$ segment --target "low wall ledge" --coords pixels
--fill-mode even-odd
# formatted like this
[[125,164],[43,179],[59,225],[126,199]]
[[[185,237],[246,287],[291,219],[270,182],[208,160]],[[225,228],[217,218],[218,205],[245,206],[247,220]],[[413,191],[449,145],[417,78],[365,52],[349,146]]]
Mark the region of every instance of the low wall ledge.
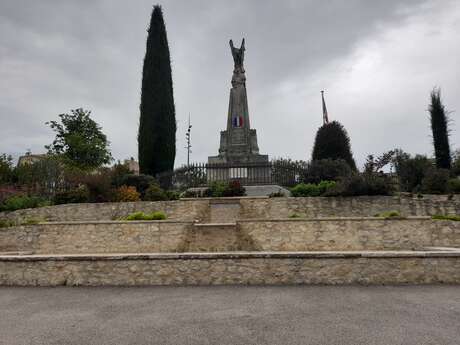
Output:
[[265,222],[302,222],[325,221],[362,221],[366,220],[375,221],[383,221],[381,220],[393,221],[410,220],[432,220],[432,218],[428,216],[411,216],[407,217],[388,218],[382,217],[328,217],[308,218],[304,218],[300,217],[296,218],[265,218],[243,219],[238,219],[236,223],[242,223]]
[[367,258],[371,259],[392,258],[460,258],[460,250],[458,251],[346,251],[302,252],[226,252],[204,253],[163,253],[141,254],[77,254],[33,255],[0,255],[0,262],[55,261],[97,261],[120,260],[219,260],[250,259],[345,259],[352,259]]

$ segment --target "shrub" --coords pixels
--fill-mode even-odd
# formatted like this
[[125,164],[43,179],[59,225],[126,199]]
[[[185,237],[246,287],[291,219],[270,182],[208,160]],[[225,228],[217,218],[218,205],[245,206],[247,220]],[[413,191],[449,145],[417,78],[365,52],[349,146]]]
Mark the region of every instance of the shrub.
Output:
[[322,181],[318,184],[313,184],[309,183],[309,184],[302,183],[297,185],[291,189],[291,193],[293,197],[315,197],[320,196],[335,188],[337,183],[334,181]]
[[394,187],[391,181],[388,177],[375,174],[367,175],[369,174],[360,174],[356,173],[349,177],[344,178],[340,180],[335,187],[329,189],[325,194],[327,196],[347,196],[378,195],[390,195],[394,192]]
[[312,155],[312,160],[332,159],[333,160],[342,159],[346,161],[352,170],[356,171],[356,165],[351,150],[350,139],[344,127],[338,121],[332,121],[334,122],[327,123],[318,129],[315,139]]
[[158,211],[147,214],[146,214],[142,212],[137,212],[129,214],[127,217],[123,218],[123,220],[133,221],[134,220],[163,220],[167,218],[164,212]]
[[116,189],[114,201],[119,202],[132,202],[139,201],[140,199],[140,194],[137,192],[135,187],[131,186],[122,186]]
[[212,183],[207,194],[212,197],[230,197],[245,196],[245,189],[238,180],[234,180],[227,183],[218,181]]
[[210,196],[215,197],[223,197],[228,184],[224,182],[216,181],[210,185],[209,190]]
[[395,150],[395,155],[393,162],[394,167],[399,180],[400,190],[408,192],[416,192],[421,189],[422,181],[425,175],[426,171],[433,167],[433,162],[425,156],[421,155],[417,155],[413,158],[408,154],[400,150]]
[[59,192],[54,195],[53,199],[53,203],[57,205],[59,204],[80,203],[85,203],[89,201],[89,192],[87,187],[83,185],[77,188],[67,191]]
[[321,193],[320,190],[316,184],[309,184],[301,183],[291,188],[291,195],[294,197],[313,197],[320,196]]
[[155,184],[151,184],[147,189],[144,196],[143,200],[148,201],[159,201],[168,200],[168,196],[164,190],[157,185]]
[[346,161],[341,159],[334,160],[332,159],[323,159],[319,160],[315,160],[308,163],[302,180],[306,183],[319,183],[324,180],[333,181],[338,181],[340,178],[350,176],[352,172],[352,170]]
[[1,206],[0,204],[0,211],[13,211],[21,209],[35,208],[50,205],[50,202],[40,197],[32,196],[14,196],[5,200]]
[[179,200],[180,198],[180,193],[176,191],[165,191],[166,197],[167,195],[167,200]]
[[245,188],[240,184],[242,183],[238,180],[233,180],[228,183],[224,191],[224,195],[225,197],[229,197],[244,196],[245,194]]
[[102,170],[97,173],[93,174],[88,174],[83,177],[83,181],[87,188],[89,193],[89,202],[93,202],[97,203],[102,202],[108,202],[112,200],[114,195],[114,190],[111,184],[110,177],[107,171],[102,171]]
[[122,185],[131,186],[135,187],[136,189],[140,194],[142,199],[143,199],[147,190],[150,186],[156,182],[154,178],[152,176],[148,175],[142,175],[144,174],[139,175],[129,174],[130,175],[125,175],[121,180]]
[[450,193],[456,194],[460,194],[460,179],[456,178],[451,178],[453,179],[449,179],[447,183],[447,188]]
[[438,169],[433,167],[428,169],[422,181],[422,192],[429,194],[443,194],[447,192],[448,183],[449,177],[449,170],[445,169]]

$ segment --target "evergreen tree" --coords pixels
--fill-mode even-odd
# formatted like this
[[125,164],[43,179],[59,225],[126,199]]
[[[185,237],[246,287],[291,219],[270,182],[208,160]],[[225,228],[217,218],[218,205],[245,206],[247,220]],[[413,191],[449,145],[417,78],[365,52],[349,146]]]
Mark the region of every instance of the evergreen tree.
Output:
[[431,124],[433,139],[435,158],[437,168],[450,169],[451,167],[451,157],[449,144],[448,115],[441,100],[441,90],[434,88],[431,93],[431,104],[429,105],[429,109]]
[[143,70],[138,139],[138,149],[140,173],[154,176],[159,173],[173,170],[176,151],[175,135],[176,131],[175,109],[173,95],[173,86],[171,72],[170,55],[161,6],[157,5],[153,8],[147,39]]
[[356,170],[356,165],[351,150],[349,137],[344,127],[338,121],[334,121],[325,124],[318,129],[315,140],[312,156],[312,161],[327,159],[337,160],[340,159],[344,160],[353,170]]

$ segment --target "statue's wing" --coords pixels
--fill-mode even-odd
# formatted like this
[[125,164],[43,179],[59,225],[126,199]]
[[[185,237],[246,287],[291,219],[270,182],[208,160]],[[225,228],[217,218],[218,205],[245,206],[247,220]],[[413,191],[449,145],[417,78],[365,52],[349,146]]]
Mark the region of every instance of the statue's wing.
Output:
[[241,48],[239,49],[245,50],[245,39],[244,38],[242,39]]
[[230,39],[229,43],[232,50],[232,52],[234,47],[232,39]]

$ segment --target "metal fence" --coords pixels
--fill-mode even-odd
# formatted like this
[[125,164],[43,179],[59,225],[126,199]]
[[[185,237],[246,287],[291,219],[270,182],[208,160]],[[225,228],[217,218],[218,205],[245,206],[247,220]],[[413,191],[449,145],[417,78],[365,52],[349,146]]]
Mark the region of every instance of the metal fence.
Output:
[[175,171],[161,174],[156,176],[162,186],[173,186],[177,188],[190,187],[201,187],[208,186],[214,182],[226,182],[236,180],[240,181],[244,185],[271,185],[292,186],[300,182],[303,170],[296,166],[276,161],[278,162],[244,163],[221,163],[217,164],[201,163],[196,163],[176,169]]

